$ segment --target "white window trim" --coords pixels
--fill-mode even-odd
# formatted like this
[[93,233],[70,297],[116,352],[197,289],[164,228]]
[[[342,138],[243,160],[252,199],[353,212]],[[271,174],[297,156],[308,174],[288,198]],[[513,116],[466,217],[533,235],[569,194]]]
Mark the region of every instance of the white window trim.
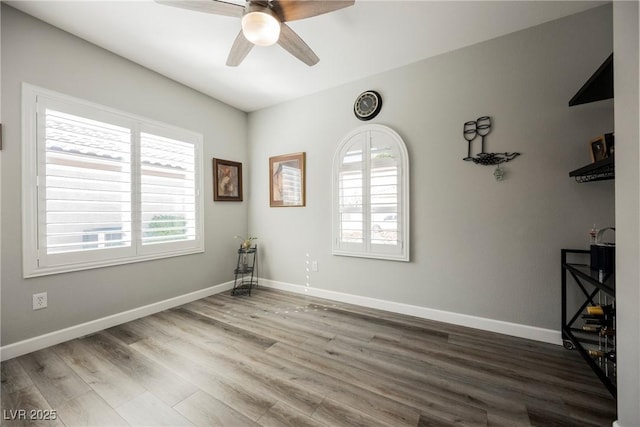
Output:
[[[410,262],[410,237],[409,164],[408,152],[405,143],[398,133],[386,126],[377,124],[367,124],[354,129],[345,136],[335,150],[332,168],[332,255],[401,261]],[[399,228],[398,232],[401,245],[400,253],[390,253],[374,252],[370,250],[370,245],[366,241],[364,250],[354,247],[361,246],[347,243],[340,243],[339,238],[340,233],[339,192],[339,172],[342,159],[341,155],[344,147],[358,134],[371,132],[376,131],[384,133],[391,137],[396,143],[401,155],[399,176],[400,189],[399,193],[401,209],[398,220]],[[363,197],[367,196],[369,189],[365,188]],[[363,218],[366,228],[369,218]]]
[[[204,178],[203,155],[203,138],[202,134],[132,114],[32,85],[27,83],[22,83],[22,209],[23,277],[27,278],[132,263],[204,252],[204,206],[203,195]],[[60,101],[120,116],[126,121],[137,122],[137,128],[151,129],[156,128],[162,129],[165,135],[173,134],[188,138],[189,142],[194,144],[196,173],[196,216],[197,238],[185,249],[173,244],[173,249],[162,248],[158,246],[150,250],[139,250],[137,254],[115,259],[100,259],[53,266],[39,266],[38,239],[38,191],[39,179],[38,174],[37,120],[36,113],[38,95]]]

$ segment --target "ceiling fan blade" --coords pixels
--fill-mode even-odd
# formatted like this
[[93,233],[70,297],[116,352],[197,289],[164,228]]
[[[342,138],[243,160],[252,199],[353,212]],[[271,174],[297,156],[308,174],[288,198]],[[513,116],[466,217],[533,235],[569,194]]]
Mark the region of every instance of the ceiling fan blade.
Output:
[[226,64],[228,66],[238,66],[244,59],[251,50],[254,45],[246,39],[241,29],[235,40],[230,51]]
[[289,26],[282,22],[280,37],[277,43],[294,56],[306,64],[312,66],[318,63],[319,59],[315,53],[311,49]]
[[171,6],[195,11],[209,13],[226,16],[238,17],[242,17],[244,11],[244,7],[236,4],[215,0],[155,0],[156,3],[168,6]]
[[355,0],[273,0],[272,5],[273,9],[278,16],[280,16],[283,22],[297,20],[319,15],[327,13],[351,6],[355,3]]

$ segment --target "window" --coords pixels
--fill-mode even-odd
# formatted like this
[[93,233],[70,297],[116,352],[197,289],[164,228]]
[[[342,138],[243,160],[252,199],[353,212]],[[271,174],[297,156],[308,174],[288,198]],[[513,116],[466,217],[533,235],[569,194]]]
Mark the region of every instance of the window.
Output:
[[201,195],[202,135],[148,120],[28,85],[23,86],[23,226],[24,276],[28,277],[139,261],[204,251]]
[[333,254],[340,255],[409,261],[409,173],[408,156],[404,143],[398,134],[388,127],[379,125],[367,125],[358,128],[347,135],[339,145],[334,156],[333,173],[334,177],[333,210],[334,225],[333,230]]

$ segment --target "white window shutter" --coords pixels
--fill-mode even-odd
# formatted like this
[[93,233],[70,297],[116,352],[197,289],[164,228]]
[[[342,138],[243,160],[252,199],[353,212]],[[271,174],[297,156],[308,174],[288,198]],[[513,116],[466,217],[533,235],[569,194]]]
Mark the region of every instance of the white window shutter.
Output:
[[199,193],[202,186],[202,135],[25,84],[23,88],[23,264],[25,277],[30,277],[141,261],[204,251],[203,200]]
[[39,106],[42,121],[37,143],[41,154],[38,178],[39,265],[43,267],[66,264],[77,257],[77,253],[86,253],[86,259],[95,260],[132,255],[131,182],[131,130],[124,127],[62,111],[53,102],[42,99]]
[[141,207],[142,245],[148,245],[174,241],[195,240],[196,236],[196,205],[195,148],[193,144],[142,132],[141,137],[140,169],[141,173]]
[[408,261],[409,211],[408,155],[402,139],[390,128],[379,125],[367,125],[356,129],[348,134],[339,145],[334,156],[334,223],[333,254],[340,255]]

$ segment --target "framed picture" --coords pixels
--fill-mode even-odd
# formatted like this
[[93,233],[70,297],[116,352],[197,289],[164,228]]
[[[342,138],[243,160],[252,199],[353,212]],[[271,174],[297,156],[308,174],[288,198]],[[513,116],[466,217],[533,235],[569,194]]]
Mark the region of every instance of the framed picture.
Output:
[[305,171],[306,152],[292,154],[282,155],[269,158],[269,163],[270,207],[301,207],[305,206],[305,184],[306,180]]
[[214,201],[243,201],[242,171],[242,163],[224,160],[213,158],[213,175]]
[[590,141],[589,145],[592,162],[596,162],[608,157],[613,154],[614,146],[614,138],[613,133],[607,133],[596,138]]

